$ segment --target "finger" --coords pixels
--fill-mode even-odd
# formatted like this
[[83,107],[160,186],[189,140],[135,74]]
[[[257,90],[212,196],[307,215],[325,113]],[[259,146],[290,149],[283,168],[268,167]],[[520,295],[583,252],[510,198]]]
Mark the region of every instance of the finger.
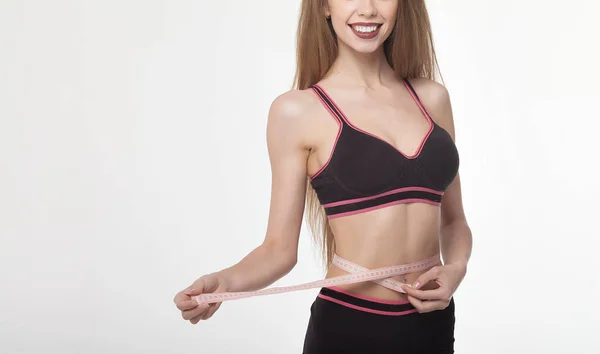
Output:
[[417,298],[413,297],[409,295],[408,298],[409,302],[417,309],[419,313],[425,313],[445,309],[449,305],[449,301],[441,300],[423,301]]
[[200,278],[193,284],[184,290],[184,293],[189,296],[193,296],[203,294],[201,293],[205,292],[206,284],[205,280],[202,278]]
[[430,269],[426,272],[420,275],[414,283],[413,281],[412,287],[416,289],[419,289],[422,285],[427,283],[431,281],[435,281],[438,278],[440,269],[438,266],[437,266]]
[[202,317],[204,313],[203,313],[199,315],[194,317],[189,320],[191,324],[196,324],[203,319],[202,318]]
[[208,311],[212,308],[214,304],[206,304],[207,306],[206,310],[190,319],[190,321],[192,324],[196,324],[200,321],[205,319],[206,316]]
[[193,299],[192,299],[182,291],[177,294],[174,299],[174,302],[179,310],[188,310],[193,308],[197,306],[199,304]]
[[421,312],[422,306],[422,301],[419,299],[409,295],[408,294],[407,298],[410,303],[416,308],[418,312]]
[[203,320],[207,320],[210,319],[219,308],[221,306],[222,302],[218,302],[220,303],[216,303],[212,304],[202,317]]
[[189,300],[183,300],[176,303],[176,306],[179,310],[184,311],[191,310],[195,308],[199,305],[197,301],[193,299]]
[[420,311],[423,313],[441,310],[445,309],[448,306],[449,302],[445,300],[435,300],[431,301],[424,301],[422,307]]
[[427,290],[418,290],[406,285],[402,286],[402,287],[408,295],[417,298],[421,300],[447,300],[448,296],[447,295],[448,291],[444,287],[440,287],[435,289]]
[[194,297],[203,293],[206,287],[205,285],[206,283],[204,279],[200,277],[196,282],[180,292],[176,296],[174,300],[179,310],[189,310],[194,308],[199,305]]
[[188,320],[192,319],[196,317],[204,315],[204,313],[208,310],[209,306],[209,304],[203,303],[199,305],[194,309],[190,310],[182,311],[182,315],[183,319]]

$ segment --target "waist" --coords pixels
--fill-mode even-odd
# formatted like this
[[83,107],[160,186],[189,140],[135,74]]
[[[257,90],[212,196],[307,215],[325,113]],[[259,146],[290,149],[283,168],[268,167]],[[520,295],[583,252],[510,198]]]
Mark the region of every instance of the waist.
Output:
[[[350,283],[336,286],[340,289],[370,297],[385,300],[405,300],[406,296],[401,288],[402,285],[414,283],[420,275],[426,272],[433,267],[442,263],[439,252],[431,252],[428,257],[419,257],[417,261],[405,262],[392,262],[386,263],[398,267],[406,266],[406,271],[396,274],[384,279],[374,281]],[[327,270],[326,279],[332,278],[332,279],[352,273],[356,273],[370,269],[385,269],[390,267],[380,260],[372,262],[361,262],[351,261],[336,254],[331,265]],[[424,284],[423,289],[432,289],[438,286],[436,284]]]
[[369,269],[335,255],[334,260],[335,265],[346,271],[346,274],[335,277],[326,278],[317,281],[289,286],[272,287],[256,291],[238,292],[210,293],[195,296],[194,299],[199,303],[212,303],[239,299],[256,296],[267,295],[317,288],[336,286],[340,286],[357,283],[373,281],[395,291],[403,293],[404,291],[401,287],[403,283],[390,278],[395,276],[409,274],[428,269],[439,263],[440,258],[439,253],[424,260],[408,264],[396,265],[374,269]]

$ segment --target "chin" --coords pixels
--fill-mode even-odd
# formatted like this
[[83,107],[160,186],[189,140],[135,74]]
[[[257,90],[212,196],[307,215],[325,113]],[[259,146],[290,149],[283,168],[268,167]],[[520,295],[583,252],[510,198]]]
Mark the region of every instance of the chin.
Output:
[[351,48],[357,52],[363,54],[368,54],[376,52],[380,48],[381,44],[377,44],[375,45],[358,45],[350,46],[350,48]]
[[352,43],[344,42],[345,46],[346,46],[350,49],[354,50],[356,52],[363,54],[370,54],[378,51],[382,45],[382,43],[355,43],[357,42]]

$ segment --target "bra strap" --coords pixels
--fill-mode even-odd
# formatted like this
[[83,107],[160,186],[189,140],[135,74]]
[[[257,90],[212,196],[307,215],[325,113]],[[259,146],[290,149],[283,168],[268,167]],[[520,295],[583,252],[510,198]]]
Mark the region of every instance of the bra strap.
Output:
[[419,97],[416,92],[414,88],[410,82],[407,78],[402,79],[404,80],[405,85],[408,89],[411,95],[424,114],[427,118],[432,120],[431,116],[427,110]]
[[339,108],[335,103],[319,85],[315,84],[309,86],[318,97],[322,103],[333,116],[343,125],[347,124],[345,118],[343,114]]

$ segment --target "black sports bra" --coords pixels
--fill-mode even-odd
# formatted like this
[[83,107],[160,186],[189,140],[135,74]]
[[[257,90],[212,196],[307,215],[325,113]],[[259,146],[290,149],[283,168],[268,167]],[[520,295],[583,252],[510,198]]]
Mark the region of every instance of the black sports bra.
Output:
[[339,128],[335,143],[328,160],[319,170],[310,177],[312,186],[329,219],[366,212],[395,204],[420,202],[439,206],[445,191],[458,173],[459,155],[451,136],[431,118],[409,81],[405,79],[404,84],[430,124],[430,128],[413,156],[408,156],[384,140],[353,125],[335,103],[319,85],[315,84],[310,87],[328,110],[338,122]]

